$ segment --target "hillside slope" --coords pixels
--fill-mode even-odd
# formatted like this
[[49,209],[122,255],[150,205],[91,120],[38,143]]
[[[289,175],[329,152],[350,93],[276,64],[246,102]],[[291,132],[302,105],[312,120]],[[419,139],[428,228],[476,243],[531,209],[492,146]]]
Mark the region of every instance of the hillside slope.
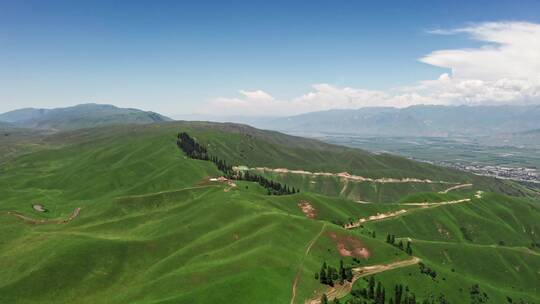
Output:
[[[513,195],[525,195],[522,188],[510,182],[484,177],[448,168],[444,168],[388,154],[374,154],[362,150],[327,144],[316,140],[287,135],[277,132],[260,130],[245,125],[196,122],[180,122],[173,124],[181,130],[190,133],[206,146],[211,153],[225,160],[230,164],[250,168],[289,169],[276,171],[258,170],[262,174],[300,189],[357,200],[380,202],[394,202],[407,193],[423,191],[441,191],[454,185],[470,183],[474,185],[472,191],[480,189],[501,192]],[[367,178],[361,181],[336,175],[345,171],[352,175]],[[290,170],[308,171],[312,173],[323,172],[318,175],[296,174]],[[387,179],[405,180],[406,182],[387,182]],[[371,182],[366,179],[378,179],[382,182]]]
[[[537,243],[539,215],[537,201],[486,193],[477,199],[472,188],[455,189],[447,193],[416,193],[415,189],[398,190],[400,199],[388,204],[364,203],[303,191],[293,195],[267,195],[265,189],[251,181],[211,181],[222,174],[212,162],[188,158],[176,145],[178,132],[188,132],[222,159],[247,166],[304,167],[310,170],[332,170],[333,166],[359,174],[432,175],[439,178],[464,178],[458,173],[397,158],[388,166],[385,156],[372,155],[365,152],[236,125],[181,122],[116,126],[72,131],[42,136],[38,147],[13,156],[0,167],[0,303],[302,303],[332,289],[315,278],[324,263],[337,269],[341,259],[348,270],[406,263],[403,268],[387,270],[375,276],[387,287],[388,299],[396,281],[406,282],[421,300],[433,293],[444,293],[452,304],[468,298],[468,289],[477,282],[496,304],[510,296],[516,300],[539,301],[536,285],[540,258]],[[399,210],[409,210],[395,217],[371,221],[360,227],[345,230],[342,223]],[[386,233],[413,239],[413,259],[406,252],[386,242]],[[365,282],[355,271],[355,285],[346,282],[337,294],[344,300]],[[438,280],[433,280],[419,272],[419,260],[438,272]],[[464,200],[463,204],[424,206],[415,203]],[[437,223],[452,234],[450,238],[440,239]],[[462,236],[461,225],[472,235],[471,242]],[[502,279],[491,267],[508,275]],[[514,289],[507,287],[508,280],[513,280]],[[488,187],[492,179],[481,179]],[[458,253],[467,252],[467,261]],[[451,260],[443,260],[446,251]],[[497,258],[485,259],[495,253]]]

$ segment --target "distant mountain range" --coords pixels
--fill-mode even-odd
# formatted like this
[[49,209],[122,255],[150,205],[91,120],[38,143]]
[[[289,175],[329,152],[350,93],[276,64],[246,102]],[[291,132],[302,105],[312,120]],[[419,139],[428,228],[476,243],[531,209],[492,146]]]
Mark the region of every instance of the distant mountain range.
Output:
[[83,104],[75,106],[63,108],[49,109],[44,109],[28,108],[16,110],[0,114],[0,126],[5,127],[32,128],[36,129],[59,130],[66,130],[95,127],[105,125],[133,123],[138,124],[143,124],[157,122],[170,121],[171,119],[162,115],[153,112],[149,112],[136,109],[120,108],[111,105],[93,104]]
[[[419,105],[405,108],[379,107],[321,111],[286,117],[265,117],[231,116],[185,115],[174,117],[178,119],[191,120],[244,123],[260,128],[307,135],[314,134],[343,134],[365,136],[431,136],[436,137],[469,136],[491,136],[508,135],[540,129],[540,105],[520,106],[505,105],[501,106],[445,106]],[[52,109],[43,109],[27,108],[0,114],[0,127],[5,128],[11,127],[40,129],[45,130],[68,130],[115,124],[125,124],[130,123],[143,124],[173,120],[157,113],[128,108],[119,108],[111,105],[91,104],[83,104],[71,107]],[[519,137],[537,137],[521,135]]]
[[265,119],[252,122],[256,127],[296,133],[333,133],[375,136],[483,136],[504,133],[521,132],[540,128],[540,105],[522,106],[442,106],[421,105],[404,108],[377,107],[343,110],[331,110],[273,119]]

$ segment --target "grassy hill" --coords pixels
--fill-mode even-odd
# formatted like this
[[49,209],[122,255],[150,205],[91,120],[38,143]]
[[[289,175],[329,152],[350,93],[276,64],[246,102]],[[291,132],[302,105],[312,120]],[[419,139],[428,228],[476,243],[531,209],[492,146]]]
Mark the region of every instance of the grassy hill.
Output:
[[375,154],[356,149],[327,144],[314,140],[293,136],[289,136],[278,132],[258,130],[245,125],[202,123],[177,123],[179,128],[190,133],[208,147],[210,152],[231,164],[249,167],[287,168],[293,170],[306,170],[312,172],[339,173],[344,172],[368,178],[379,179],[389,178],[400,179],[412,178],[432,180],[436,183],[411,182],[407,183],[356,182],[333,176],[311,176],[287,173],[263,172],[265,176],[303,190],[352,199],[377,202],[388,202],[397,201],[405,193],[428,191],[441,191],[457,184],[472,183],[475,189],[480,189],[500,192],[512,195],[524,195],[528,191],[510,182],[478,176],[465,172],[410,160],[402,157],[388,154]]
[[89,104],[82,104],[73,107],[50,109],[39,109],[29,108],[16,110],[6,113],[0,114],[0,122],[7,123],[17,127],[39,129],[62,130],[69,130],[108,125],[133,123],[142,124],[167,121],[171,119],[156,113],[143,111],[135,109],[130,109],[118,108],[111,105]]
[[[461,303],[460,287],[466,291],[475,282],[497,303],[507,296],[533,301],[539,301],[537,289],[539,252],[530,242],[538,242],[539,203],[530,198],[511,198],[501,194],[486,194],[479,200],[473,193],[483,187],[493,191],[498,187],[520,194],[520,188],[400,158],[366,152],[231,124],[174,122],[157,124],[113,126],[57,133],[18,143],[37,147],[17,150],[0,166],[0,303],[291,303],[301,303],[326,291],[328,287],[314,278],[324,262],[336,268],[342,259],[346,266],[363,267],[410,259],[404,251],[386,242],[386,233],[413,238],[413,252],[445,278],[433,283],[413,265],[375,275],[390,289],[398,281],[405,281],[422,296],[435,292],[444,292],[452,303]],[[241,181],[230,183],[209,181],[222,173],[210,162],[187,158],[176,145],[176,136],[182,130],[208,146],[209,151],[233,164],[330,172],[348,171],[354,174],[372,177],[407,177],[449,179],[457,182],[478,181],[475,187],[442,194],[411,188],[395,190],[394,204],[360,203],[340,197],[324,195],[325,189],[305,189],[294,195],[270,196],[256,183]],[[402,216],[367,223],[355,229],[345,229],[340,224],[368,216],[404,209],[409,211]],[[424,208],[406,203],[439,202],[471,198],[470,203]],[[298,206],[307,201],[316,211],[315,218],[309,218]],[[370,254],[368,258],[343,254],[364,248]],[[437,223],[450,233],[449,237],[439,235]],[[34,210],[36,204],[42,205],[47,212]],[[502,278],[491,267],[508,274]],[[358,279],[354,288],[361,287],[365,281]],[[467,228],[468,238],[463,237],[462,226]]]

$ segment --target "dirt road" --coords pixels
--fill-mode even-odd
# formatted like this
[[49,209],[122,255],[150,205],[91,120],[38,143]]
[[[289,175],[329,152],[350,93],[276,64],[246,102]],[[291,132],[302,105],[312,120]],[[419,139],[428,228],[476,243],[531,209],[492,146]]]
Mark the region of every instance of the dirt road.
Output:
[[[413,206],[417,206],[420,208],[404,209],[398,210],[385,213],[379,213],[365,218],[361,218],[356,221],[352,223],[345,224],[343,227],[347,229],[352,229],[360,226],[368,222],[384,220],[390,218],[394,218],[409,212],[413,210],[437,207],[447,205],[458,204],[460,203],[471,202],[470,198],[463,199],[450,201],[439,202],[433,203],[424,202],[420,203],[405,203],[401,205]],[[475,198],[482,198],[482,192],[480,191],[475,194]]]
[[[248,168],[247,170],[254,171],[271,172],[278,173],[295,174],[313,176],[321,176],[338,177],[347,180],[361,182],[386,183],[416,183],[439,184],[446,184],[455,185],[460,184],[455,182],[441,181],[435,181],[427,179],[409,178],[372,178],[354,175],[350,174],[347,172],[336,173],[322,172],[313,172],[302,170],[293,170],[285,168],[277,168],[258,167],[254,168]],[[234,166],[233,170],[241,171],[246,169],[242,166]]]
[[444,190],[445,191],[439,191],[440,194],[445,194],[449,192],[450,191],[456,190],[462,188],[472,187],[474,185],[472,184],[459,184],[461,185],[457,185]]

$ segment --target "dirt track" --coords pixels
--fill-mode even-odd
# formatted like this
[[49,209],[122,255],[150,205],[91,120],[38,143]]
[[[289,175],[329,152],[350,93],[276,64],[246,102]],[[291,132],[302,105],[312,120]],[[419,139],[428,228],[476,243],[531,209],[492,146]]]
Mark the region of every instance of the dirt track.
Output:
[[326,223],[324,223],[320,231],[308,244],[305,251],[297,271],[292,287],[292,295],[291,299],[290,304],[294,304],[295,298],[296,298],[296,294],[297,286],[300,280],[301,274],[303,267],[304,261],[306,257],[309,253],[311,249],[320,236],[322,235],[325,229],[326,225]]
[[456,190],[462,188],[471,187],[474,185],[472,184],[459,184],[461,185],[457,185],[444,190],[445,191],[439,191],[440,194],[445,194],[449,192],[450,191]]
[[[371,275],[382,272],[404,267],[410,266],[418,263],[422,260],[417,257],[412,257],[411,259],[398,261],[387,264],[374,265],[356,268],[353,268],[353,272],[354,274],[352,282],[346,281],[343,285],[337,284],[334,287],[330,287],[324,292],[327,296],[330,301],[336,298],[341,298],[348,294],[351,291],[355,281],[365,276]],[[306,304],[320,304],[320,297],[323,295],[321,294],[316,297],[312,299],[305,301]]]
[[[460,203],[471,202],[470,198],[463,199],[450,201],[439,202],[433,203],[424,202],[420,203],[405,203],[401,205],[413,206],[417,206],[420,208],[407,209],[409,210],[403,209],[389,212],[385,213],[380,213],[365,218],[361,218],[356,221],[352,223],[345,224],[343,227],[347,229],[352,229],[360,226],[365,223],[374,221],[378,221],[396,217],[407,213],[412,210],[431,208],[447,205],[458,204]],[[475,198],[480,199],[483,195],[483,191],[477,191],[474,196]]]
[[365,223],[374,221],[383,220],[389,218],[396,217],[400,215],[404,214],[409,211],[403,209],[395,211],[384,213],[379,213],[375,215],[370,216],[366,218],[361,218],[356,221],[356,222],[345,224],[343,227],[347,229],[352,229],[360,226]]
[[20,213],[13,211],[8,211],[7,214],[18,218],[30,224],[36,225],[53,224],[64,224],[70,222],[76,218],[80,213],[81,209],[81,207],[77,207],[67,218],[63,219],[59,219],[47,220],[42,219],[40,220],[31,218]]

